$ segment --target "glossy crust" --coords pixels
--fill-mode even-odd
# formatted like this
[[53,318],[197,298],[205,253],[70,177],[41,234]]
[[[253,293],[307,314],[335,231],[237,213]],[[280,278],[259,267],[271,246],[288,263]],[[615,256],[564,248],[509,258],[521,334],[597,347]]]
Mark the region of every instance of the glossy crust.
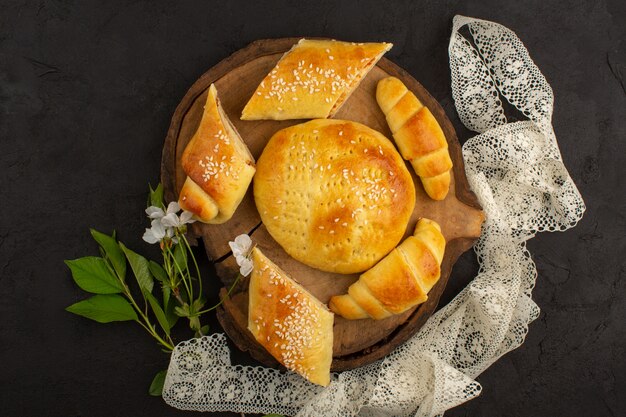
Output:
[[284,55],[274,68],[262,81],[243,110],[241,120],[271,119],[276,120],[322,118],[332,117],[356,88],[369,71],[392,45],[388,43],[355,43],[325,40],[310,40],[302,39]]
[[250,281],[249,294],[248,328],[260,344],[285,367],[298,373],[313,383],[326,386],[330,383],[330,367],[332,360],[334,315],[317,299],[294,281],[256,247],[252,253],[254,267]]
[[206,223],[223,223],[230,219],[243,198],[255,172],[254,159],[227,116],[221,108],[215,87],[211,84],[208,93],[203,115],[198,128],[182,155],[182,168],[188,176],[179,195],[180,208],[193,212],[196,219]]
[[448,150],[448,146],[444,133],[433,115],[401,81],[394,77],[388,77],[379,81],[376,94],[377,101],[386,116],[388,124],[398,147],[404,159],[409,160],[417,174],[421,179],[425,190],[430,197],[435,200],[443,200],[446,196],[450,186],[452,162]]
[[357,319],[366,318],[383,319],[392,315],[401,313],[416,305],[420,304],[427,300],[427,294],[439,279],[441,262],[443,258],[446,243],[437,223],[428,219],[419,219],[414,235],[409,237],[371,269],[361,275],[358,281],[350,286],[346,295],[333,296],[330,300],[329,306],[332,311],[348,319]]
[[280,130],[270,139],[258,161],[254,185],[254,195],[257,208],[268,231],[287,253],[297,260],[320,270],[346,274],[364,271],[372,266],[396,246],[403,236],[415,205],[415,191],[413,181],[405,164],[391,142],[381,134],[361,124],[348,121],[319,119]]

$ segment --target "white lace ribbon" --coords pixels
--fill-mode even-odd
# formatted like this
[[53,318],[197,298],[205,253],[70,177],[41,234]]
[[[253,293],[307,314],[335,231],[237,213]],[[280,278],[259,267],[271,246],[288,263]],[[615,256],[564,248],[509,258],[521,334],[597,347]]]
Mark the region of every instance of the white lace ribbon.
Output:
[[[554,99],[551,88],[515,34],[500,24],[456,15],[449,47],[453,98],[461,120],[468,128],[481,133],[466,142],[463,148],[468,180],[485,211],[487,219],[475,248],[480,266],[479,274],[454,300],[434,314],[416,335],[381,361],[333,376],[332,384],[325,389],[310,384],[297,375],[262,367],[232,366],[224,334],[218,334],[181,343],[173,351],[163,393],[165,401],[176,408],[200,411],[226,411],[311,416],[435,416],[478,395],[481,388],[474,378],[499,358],[522,343],[530,324],[540,313],[530,294],[536,280],[536,268],[524,243],[537,232],[564,230],[575,225],[585,210],[583,200],[563,164],[551,123]],[[528,120],[508,123],[503,100],[507,101]],[[469,29],[469,40],[459,33],[463,26]]]

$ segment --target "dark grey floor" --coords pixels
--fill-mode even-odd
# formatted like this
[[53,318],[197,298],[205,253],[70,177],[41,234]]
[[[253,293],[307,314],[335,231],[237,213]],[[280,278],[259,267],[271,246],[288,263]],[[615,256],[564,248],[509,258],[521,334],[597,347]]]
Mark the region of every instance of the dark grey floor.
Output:
[[[255,39],[290,36],[321,36],[358,41],[391,41],[396,45],[387,56],[410,72],[443,104],[462,141],[473,135],[460,125],[452,104],[447,49],[453,15],[462,14],[498,21],[518,33],[555,92],[554,126],[565,161],[589,208],[579,226],[565,233],[540,235],[529,244],[540,274],[533,294],[543,313],[532,325],[525,344],[496,363],[479,378],[484,390],[480,397],[446,414],[450,416],[626,416],[626,322],[626,195],[626,86],[626,3],[622,1],[508,1],[296,2],[261,6],[257,2],[143,1],[98,3],[90,1],[0,1],[0,267],[0,408],[2,416],[185,416],[145,393],[154,372],[166,366],[167,359],[146,336],[131,324],[99,325],[63,312],[63,308],[84,296],[75,286],[61,260],[97,253],[87,229],[116,230],[130,247],[146,249],[140,238],[145,224],[143,213],[147,181],[157,182],[161,147],[174,107],[195,79],[214,64]],[[445,297],[448,301],[477,272],[473,255],[467,253],[457,265]]]

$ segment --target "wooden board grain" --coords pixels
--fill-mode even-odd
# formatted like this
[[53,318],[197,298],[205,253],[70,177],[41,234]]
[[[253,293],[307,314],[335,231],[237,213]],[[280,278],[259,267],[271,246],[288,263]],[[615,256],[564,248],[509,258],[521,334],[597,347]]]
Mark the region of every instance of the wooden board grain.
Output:
[[[445,200],[437,202],[428,198],[416,176],[416,205],[405,235],[410,235],[419,217],[431,218],[440,224],[447,243],[440,282],[431,290],[427,302],[400,315],[379,321],[366,319],[353,321],[336,316],[334,328],[334,353],[333,370],[345,370],[377,360],[406,340],[419,329],[435,309],[458,256],[471,247],[480,234],[484,215],[467,183],[460,146],[453,127],[438,103],[413,77],[384,57],[362,82],[334,118],[360,122],[392,138],[384,115],[375,101],[375,88],[379,80],[390,75],[400,78],[431,111],[440,124],[446,136],[454,166],[454,173],[450,192]],[[167,201],[176,199],[186,177],[179,163],[183,151],[198,126],[209,85],[215,83],[223,107],[255,158],[259,157],[270,137],[278,130],[302,122],[302,120],[280,121],[241,121],[239,117],[243,108],[264,76],[269,72],[280,58],[299,39],[287,38],[257,41],[232,55],[205,73],[189,90],[175,111],[164,146],[162,161],[162,180]],[[261,222],[250,189],[231,221],[221,225],[194,224],[191,232],[202,239],[208,256],[215,264],[219,276],[226,285],[237,275],[237,268],[227,243],[240,233],[248,233],[268,257],[276,263],[323,302],[327,302],[332,295],[344,293],[357,278],[358,274],[346,275],[334,274],[313,269],[291,258],[271,237]],[[247,287],[244,281],[230,299],[226,300],[218,312],[218,317],[227,333],[239,348],[249,351],[253,357],[269,365],[277,364],[254,339],[247,330]]]

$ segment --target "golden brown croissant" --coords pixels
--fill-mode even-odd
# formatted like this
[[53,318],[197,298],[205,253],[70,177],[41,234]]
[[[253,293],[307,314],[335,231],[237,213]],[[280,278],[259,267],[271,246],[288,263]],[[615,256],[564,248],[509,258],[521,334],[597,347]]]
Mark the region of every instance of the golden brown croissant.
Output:
[[394,77],[389,77],[379,81],[376,93],[377,102],[386,116],[388,124],[398,147],[403,158],[410,161],[416,173],[420,177],[426,193],[434,200],[443,200],[447,195],[450,184],[450,172],[452,165],[445,136],[440,126],[432,114],[400,80]]
[[330,383],[330,368],[332,360],[334,315],[324,305],[305,289],[294,281],[283,271],[263,254],[259,249],[255,248],[252,253],[253,269],[249,287],[248,328],[260,344],[285,367],[298,373],[313,383],[326,386]]
[[179,203],[182,208],[193,213],[196,219],[205,223],[223,223],[230,219],[243,198],[255,172],[254,160],[247,147],[221,107],[215,87],[211,84],[199,127],[184,151],[181,159],[183,170],[188,175],[179,195]]
[[439,279],[440,275],[440,267],[443,257],[446,243],[438,224],[431,220],[423,218],[418,221],[413,237],[409,237],[371,269],[361,275],[358,281],[350,286],[346,295],[333,296],[330,300],[329,306],[332,311],[348,319],[357,319],[366,318],[383,319],[394,314],[399,314],[416,305],[423,303],[428,298],[427,294]]

